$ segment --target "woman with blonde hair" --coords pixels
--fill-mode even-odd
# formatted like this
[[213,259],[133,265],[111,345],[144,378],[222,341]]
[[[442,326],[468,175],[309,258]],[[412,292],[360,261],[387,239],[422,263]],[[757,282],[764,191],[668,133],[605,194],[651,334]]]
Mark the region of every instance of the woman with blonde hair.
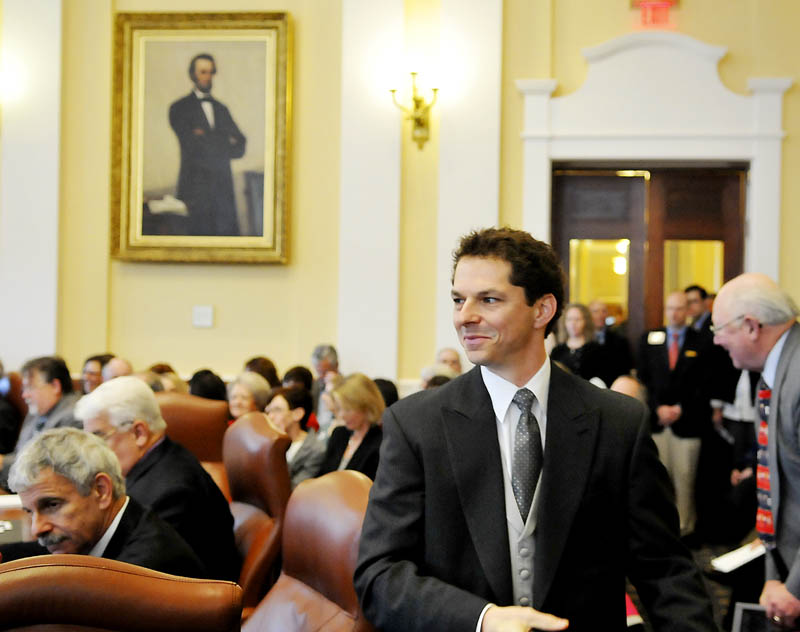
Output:
[[563,334],[565,341],[554,347],[550,355],[552,360],[560,363],[574,374],[589,380],[604,374],[603,353],[601,346],[594,340],[594,328],[590,312],[585,305],[578,303],[571,303],[565,307],[559,328],[563,328]]
[[378,423],[385,407],[384,400],[375,382],[361,373],[356,373],[347,377],[332,393],[337,411],[337,416],[344,424],[333,429],[328,440],[325,457],[318,473],[320,475],[337,470],[347,469],[359,471],[374,480],[378,464],[380,443],[382,438],[382,430]]

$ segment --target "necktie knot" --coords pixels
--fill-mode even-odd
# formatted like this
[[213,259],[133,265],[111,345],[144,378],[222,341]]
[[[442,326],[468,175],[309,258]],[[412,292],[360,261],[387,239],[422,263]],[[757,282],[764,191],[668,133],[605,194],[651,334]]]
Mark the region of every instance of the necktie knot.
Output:
[[533,392],[526,388],[522,388],[517,391],[512,401],[517,405],[522,413],[529,412],[535,399]]

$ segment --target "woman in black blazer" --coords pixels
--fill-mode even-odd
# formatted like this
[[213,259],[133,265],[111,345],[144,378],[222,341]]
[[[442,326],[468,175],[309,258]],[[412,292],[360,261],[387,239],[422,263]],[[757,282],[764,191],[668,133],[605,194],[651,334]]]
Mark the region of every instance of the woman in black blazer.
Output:
[[376,384],[368,377],[358,372],[347,377],[343,383],[333,391],[332,395],[338,411],[337,417],[345,424],[334,428],[328,440],[325,457],[319,471],[319,475],[338,470],[347,469],[359,471],[374,479],[377,470],[382,434],[382,430],[378,423],[385,407],[383,398]]

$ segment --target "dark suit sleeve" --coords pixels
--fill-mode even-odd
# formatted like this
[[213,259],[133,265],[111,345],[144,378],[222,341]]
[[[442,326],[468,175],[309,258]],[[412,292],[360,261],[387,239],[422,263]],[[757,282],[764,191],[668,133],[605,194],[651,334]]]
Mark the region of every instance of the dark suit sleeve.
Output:
[[631,456],[629,474],[629,548],[630,554],[627,573],[641,598],[655,630],[684,630],[688,631],[715,630],[713,616],[702,578],[689,553],[678,539],[679,522],[672,489],[667,473],[658,458],[657,451],[648,431],[648,420],[645,412],[640,420],[638,436]]
[[215,121],[217,129],[227,137],[227,143],[228,157],[232,159],[240,158],[244,155],[246,146],[246,140],[244,135],[243,135],[234,121],[227,107],[220,104],[215,113],[219,114],[219,120]]
[[474,630],[486,600],[428,574],[422,570],[425,541],[424,506],[425,502],[424,474],[420,458],[395,417],[393,410],[388,408],[383,417],[383,441],[380,453],[381,467],[371,491],[360,542],[359,559],[355,574],[355,586],[367,619],[380,629],[385,631]]

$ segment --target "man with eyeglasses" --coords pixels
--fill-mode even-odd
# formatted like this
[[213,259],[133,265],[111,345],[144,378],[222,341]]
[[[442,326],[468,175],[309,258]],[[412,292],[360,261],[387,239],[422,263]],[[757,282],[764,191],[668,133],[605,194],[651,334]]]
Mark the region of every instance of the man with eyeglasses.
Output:
[[760,600],[775,625],[791,628],[800,618],[800,446],[798,436],[800,429],[800,326],[797,322],[798,310],[793,300],[770,278],[762,274],[748,273],[735,278],[722,287],[714,304],[712,316],[715,343],[726,348],[736,368],[762,372],[757,391],[758,426],[757,433],[759,448],[756,478],[757,482],[758,508],[756,526],[767,551],[765,562],[766,579]]
[[104,383],[81,400],[75,410],[76,417],[84,422],[84,429],[104,440],[118,457],[129,495],[151,509],[182,536],[206,566],[211,578],[236,581],[239,575],[240,559],[233,536],[233,519],[226,499],[211,477],[189,451],[166,436],[166,425],[153,392],[144,382],[134,376],[123,376]]

